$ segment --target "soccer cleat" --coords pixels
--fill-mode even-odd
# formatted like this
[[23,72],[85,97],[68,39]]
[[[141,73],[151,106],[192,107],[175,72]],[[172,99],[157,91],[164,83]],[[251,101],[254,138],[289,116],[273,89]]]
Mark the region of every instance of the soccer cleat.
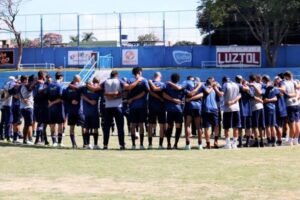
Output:
[[33,145],[35,144],[31,141],[27,141],[27,145]]
[[174,144],[173,149],[178,150],[178,146],[176,144],[175,146]]
[[[94,145],[93,148],[93,150],[100,150],[100,149],[99,145]],[[107,146],[106,147],[107,149]]]
[[191,150],[191,146],[190,145],[186,145],[185,148],[185,150]]
[[298,146],[299,145],[298,140],[298,138],[294,138],[293,143],[294,146]]
[[170,143],[167,147],[168,150],[172,150],[172,147]]
[[153,149],[152,145],[148,145],[148,150],[152,150]]
[[125,150],[126,149],[125,146],[120,146],[120,150]]
[[131,150],[136,150],[136,146],[134,145],[132,145]]
[[145,150],[145,147],[142,145],[140,145],[140,150]]
[[72,145],[73,150],[74,149],[77,149],[78,148],[76,144]]
[[22,143],[17,140],[16,140],[12,142],[14,143],[12,144],[17,145]]
[[163,146],[159,145],[158,148],[158,150],[163,150],[165,148]]
[[231,146],[232,149],[238,149],[237,144],[236,142],[233,142]]
[[219,149],[218,141],[214,141],[214,147],[215,149]]
[[225,149],[232,149],[232,145],[231,144],[227,144],[222,148]]
[[53,143],[52,146],[53,147],[55,148],[58,147],[58,143]]
[[211,149],[210,142],[206,142],[206,149]]
[[66,146],[64,144],[60,143],[58,143],[57,146],[59,148],[64,148]]
[[198,150],[203,150],[203,148],[202,144],[200,145],[198,145]]

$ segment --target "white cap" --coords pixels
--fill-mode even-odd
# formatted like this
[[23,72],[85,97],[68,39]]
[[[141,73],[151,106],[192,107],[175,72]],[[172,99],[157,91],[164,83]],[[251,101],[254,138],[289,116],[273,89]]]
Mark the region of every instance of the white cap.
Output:
[[10,81],[16,81],[16,78],[13,76],[9,76],[8,79]]

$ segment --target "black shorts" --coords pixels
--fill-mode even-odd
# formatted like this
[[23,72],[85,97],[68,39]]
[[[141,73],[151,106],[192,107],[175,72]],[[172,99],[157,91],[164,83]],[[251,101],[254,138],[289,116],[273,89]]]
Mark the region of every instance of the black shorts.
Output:
[[276,117],[277,127],[283,127],[284,123],[288,121],[288,120],[287,116],[282,116],[284,117],[280,116],[281,115],[277,113]]
[[238,111],[234,112],[224,112],[223,115],[223,127],[226,131],[227,130],[231,128],[239,128],[241,127],[241,123],[240,112]]
[[299,113],[299,106],[291,106],[287,107],[288,118],[288,122],[290,123],[294,122],[298,122],[299,120],[299,116],[300,118]]
[[34,113],[35,121],[39,123],[43,123],[47,124],[48,122],[49,116],[48,111],[48,107],[44,106],[35,106],[34,109]]
[[92,115],[94,116],[89,116],[85,115],[85,117],[83,114],[83,118],[84,120],[83,127],[87,129],[96,129],[100,128],[100,119],[98,114],[98,116]]
[[69,113],[68,116],[68,125],[71,126],[75,126],[75,125],[79,126],[83,126],[84,124],[84,116],[82,114],[78,113],[77,114],[71,113],[73,114]]
[[174,123],[178,124],[182,124],[183,122],[183,113],[181,112],[168,111],[167,114],[167,123],[171,125],[175,124]]
[[219,124],[219,113],[217,112],[213,112],[207,113],[209,112],[203,112],[202,114],[203,128],[210,128],[212,125],[213,127]]
[[197,117],[201,117],[201,110],[199,109],[187,109],[187,111],[186,109],[184,113],[186,117],[187,116],[190,116],[196,118]]
[[32,126],[33,122],[33,109],[31,108],[27,108],[25,109],[21,109],[21,112],[24,119],[24,126],[29,127],[27,126]]
[[265,128],[265,116],[264,109],[259,109],[261,110],[252,111],[252,128]]
[[129,114],[130,122],[134,124],[145,123],[147,120],[147,109],[145,108],[139,108],[137,109],[130,109]]
[[241,128],[244,129],[251,129],[252,127],[252,117],[250,116],[244,116],[246,117],[241,117]]
[[48,110],[49,114],[48,112],[49,117],[48,122],[50,124],[60,124],[64,123],[65,119],[65,114],[63,104],[59,103],[54,105],[50,107],[49,108]]
[[13,118],[13,124],[19,124],[19,126],[22,122],[22,117],[21,110],[19,106],[13,106],[12,110]]
[[160,124],[165,124],[166,122],[166,112],[165,110],[157,111],[150,109],[149,108],[148,120],[149,124],[156,124],[158,120],[159,125]]

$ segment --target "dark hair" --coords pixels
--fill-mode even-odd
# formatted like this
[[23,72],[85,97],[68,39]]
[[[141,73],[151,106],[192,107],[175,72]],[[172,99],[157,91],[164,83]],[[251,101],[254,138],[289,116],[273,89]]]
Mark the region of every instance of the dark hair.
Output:
[[44,77],[47,73],[44,71],[42,70],[38,72],[38,78],[40,79]]
[[142,68],[140,67],[136,67],[132,69],[132,74],[135,75],[140,74],[138,73],[142,72]]
[[118,72],[117,70],[112,70],[110,76],[112,78],[116,77],[119,73]]
[[253,74],[249,76],[249,80],[252,81],[256,81],[256,75]]
[[180,79],[180,75],[177,73],[173,73],[171,76],[171,81],[174,83],[178,83]]
[[222,83],[225,83],[229,81],[230,80],[229,77],[225,76],[222,78]]
[[28,80],[28,76],[24,75],[22,75],[20,79],[21,83],[22,83],[26,80]]
[[35,81],[35,77],[36,76],[33,75],[29,76],[28,80],[31,84],[31,82]]
[[284,79],[284,73],[278,73],[280,74],[276,75],[282,79]]
[[59,78],[63,77],[63,74],[61,72],[57,72],[55,75],[56,80],[61,79]]
[[214,79],[214,77],[209,77],[206,82],[206,84],[210,86],[211,84],[212,86],[212,82]]
[[194,77],[190,75],[190,76],[187,77],[187,80],[193,80],[194,78]]
[[242,76],[239,75],[235,77],[235,81],[240,84],[241,84],[243,80]]
[[290,71],[286,71],[284,74],[284,77],[287,77],[291,79],[293,76],[293,75]]
[[264,75],[262,78],[262,80],[266,82],[270,82],[271,80],[271,79],[268,75]]

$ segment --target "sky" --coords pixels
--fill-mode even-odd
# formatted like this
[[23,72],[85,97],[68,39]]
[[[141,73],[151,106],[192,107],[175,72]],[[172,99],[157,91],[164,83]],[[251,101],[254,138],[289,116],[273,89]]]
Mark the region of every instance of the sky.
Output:
[[[123,30],[122,34],[128,35],[128,41],[136,41],[139,35],[150,33],[154,33],[162,42],[163,36],[163,13],[149,13],[144,11],[164,11],[191,10],[188,12],[168,12],[165,14],[166,42],[169,44],[173,44],[178,41],[185,40],[201,43],[201,37],[199,31],[195,28],[196,20],[196,9],[198,0],[106,0],[86,0],[82,1],[76,0],[26,0],[20,9],[19,17],[17,18],[16,25],[22,32],[24,37],[31,39],[39,38],[41,25],[40,14],[43,16],[43,27],[44,33],[54,32],[63,35],[63,42],[70,42],[70,36],[75,36],[77,33],[77,14],[80,14],[80,23],[81,35],[85,32],[93,32],[98,40],[104,41],[107,40],[118,40],[119,36],[118,28],[119,24],[119,19],[118,15],[112,13],[127,13],[122,15],[122,24]],[[4,34],[0,35],[0,37],[6,37]],[[102,13],[110,13],[105,15]]]
[[20,13],[21,14],[27,14],[54,13],[71,13],[75,12],[82,13],[93,13],[116,12],[129,12],[152,11],[175,10],[192,10],[196,9],[198,0],[83,0],[85,1],[77,0],[27,0]]

